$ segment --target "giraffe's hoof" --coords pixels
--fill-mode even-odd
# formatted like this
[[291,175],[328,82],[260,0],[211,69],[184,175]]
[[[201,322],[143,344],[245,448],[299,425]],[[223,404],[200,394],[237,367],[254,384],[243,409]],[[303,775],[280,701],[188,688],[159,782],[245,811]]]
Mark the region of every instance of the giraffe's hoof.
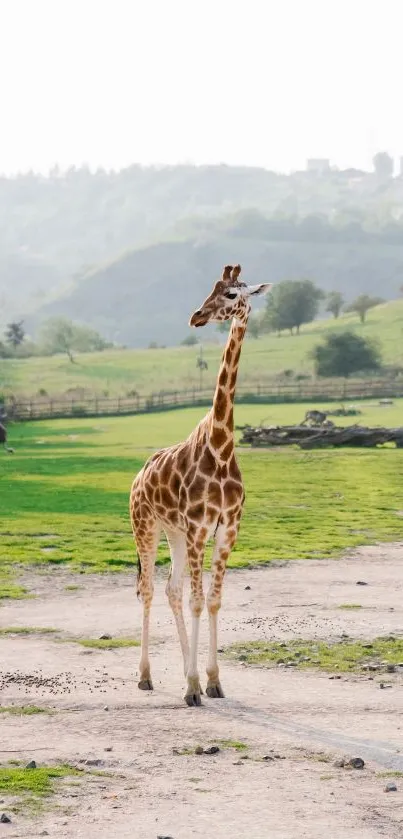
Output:
[[209,684],[208,683],[206,691],[208,697],[213,698],[224,698],[224,694],[223,690],[219,681],[215,683]]
[[138,688],[141,690],[148,691],[152,691],[153,689],[153,685],[151,679],[143,679],[138,682]]
[[185,695],[185,700],[186,704],[190,707],[199,707],[202,705],[201,698],[201,694],[199,691],[198,693],[188,694]]

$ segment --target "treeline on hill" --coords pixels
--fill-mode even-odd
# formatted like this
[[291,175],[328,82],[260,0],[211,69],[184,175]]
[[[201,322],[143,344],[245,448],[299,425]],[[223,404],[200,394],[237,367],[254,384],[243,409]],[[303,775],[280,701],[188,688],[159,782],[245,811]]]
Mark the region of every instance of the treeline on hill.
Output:
[[207,218],[197,217],[175,225],[175,232],[186,237],[194,235],[225,235],[235,238],[243,238],[277,242],[333,243],[402,244],[403,230],[403,223],[392,218],[383,222],[381,227],[378,220],[355,209],[342,211],[331,219],[324,214],[308,214],[304,216],[290,215],[268,217],[255,209],[245,209],[228,216]]
[[[47,178],[31,172],[11,178],[0,177],[0,323],[25,318],[29,332],[51,315],[82,321],[111,339],[139,347],[154,339],[173,344],[180,324],[189,312],[187,288],[191,288],[192,307],[198,286],[204,291],[227,260],[242,261],[249,272],[270,272],[269,280],[310,276],[328,291],[335,287],[350,298],[364,292],[375,295],[380,287],[387,300],[393,297],[403,272],[403,178],[393,178],[389,156],[374,161],[374,173],[358,171],[297,172],[288,176],[256,168],[221,166],[130,167],[119,172],[72,167],[63,173],[56,167]],[[166,314],[166,323],[152,323],[150,297],[159,301]],[[168,278],[175,282],[176,300],[169,295],[164,285]],[[115,293],[109,300],[103,283],[109,284]]]
[[23,321],[12,321],[7,325],[4,335],[4,340],[0,340],[0,358],[26,358],[34,356],[46,356],[64,353],[68,356],[70,363],[74,363],[76,353],[101,351],[112,346],[107,342],[94,330],[74,323],[62,318],[51,318],[42,325],[37,342],[27,339]]

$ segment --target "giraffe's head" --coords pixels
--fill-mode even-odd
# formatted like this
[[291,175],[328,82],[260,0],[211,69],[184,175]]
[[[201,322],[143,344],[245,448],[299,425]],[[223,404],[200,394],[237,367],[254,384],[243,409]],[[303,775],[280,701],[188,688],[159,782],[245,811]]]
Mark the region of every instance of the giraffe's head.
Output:
[[239,280],[241,266],[225,266],[221,280],[217,281],[212,291],[200,308],[194,312],[189,322],[190,326],[198,327],[203,326],[210,322],[220,322],[235,318],[242,324],[246,324],[250,311],[250,297],[267,293],[271,289],[271,284],[262,284],[249,286]]

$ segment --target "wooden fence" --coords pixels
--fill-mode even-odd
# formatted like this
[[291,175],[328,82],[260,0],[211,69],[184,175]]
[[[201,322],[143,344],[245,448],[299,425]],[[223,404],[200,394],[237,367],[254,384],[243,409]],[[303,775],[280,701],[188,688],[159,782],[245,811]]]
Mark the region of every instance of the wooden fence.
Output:
[[[204,390],[190,389],[181,391],[155,393],[148,395],[107,397],[97,396],[76,397],[61,396],[52,398],[48,397],[38,397],[30,399],[6,398],[5,410],[8,417],[20,420],[116,415],[128,415],[212,404],[213,389]],[[333,379],[329,380],[274,381],[261,385],[242,385],[237,388],[236,402],[269,404],[278,403],[314,401],[318,403],[326,401],[348,401],[369,398],[396,398],[403,397],[403,380],[372,379],[350,380]]]

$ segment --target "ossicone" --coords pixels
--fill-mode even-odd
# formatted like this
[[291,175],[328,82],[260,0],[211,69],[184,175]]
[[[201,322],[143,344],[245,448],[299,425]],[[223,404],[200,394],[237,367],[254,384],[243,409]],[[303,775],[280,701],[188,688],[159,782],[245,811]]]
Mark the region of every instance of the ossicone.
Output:
[[233,270],[233,266],[229,265],[226,265],[223,271],[222,278],[223,281],[229,281],[231,278],[231,274]]

